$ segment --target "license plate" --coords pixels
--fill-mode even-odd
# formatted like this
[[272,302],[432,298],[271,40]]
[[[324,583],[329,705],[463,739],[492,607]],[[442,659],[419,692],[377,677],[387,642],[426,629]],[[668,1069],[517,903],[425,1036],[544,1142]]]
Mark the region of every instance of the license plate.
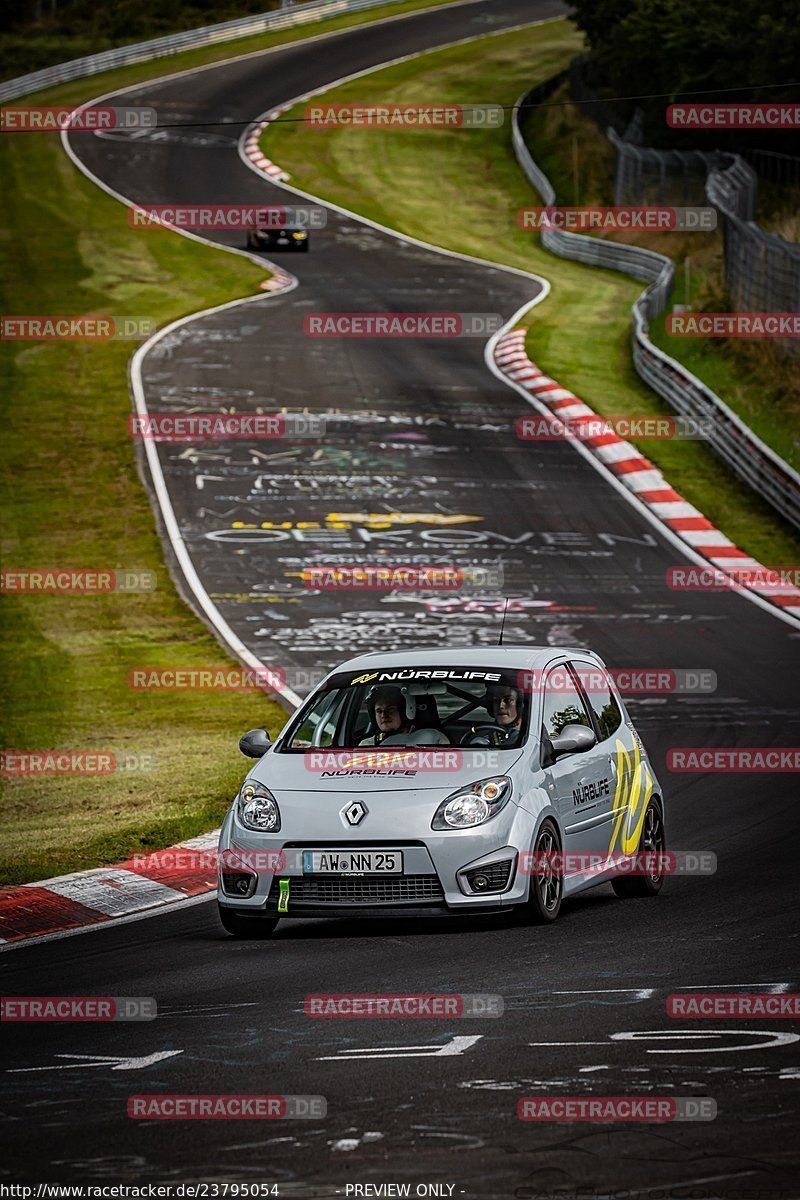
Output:
[[322,874],[403,874],[403,857],[401,852],[353,851],[332,851],[303,851],[303,874],[317,873]]

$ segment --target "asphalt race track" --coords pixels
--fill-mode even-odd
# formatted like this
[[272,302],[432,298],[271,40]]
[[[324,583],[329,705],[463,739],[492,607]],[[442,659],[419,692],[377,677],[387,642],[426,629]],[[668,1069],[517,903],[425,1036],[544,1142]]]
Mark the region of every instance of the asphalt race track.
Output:
[[[309,311],[484,311],[508,318],[537,295],[537,282],[510,271],[438,254],[331,211],[308,255],[274,258],[300,281],[294,290],[198,318],[153,346],[142,373],[149,410],[184,412],[234,403],[239,411],[282,408],[325,416],[327,435],[317,442],[158,446],[162,468],[191,561],[223,617],[247,646],[302,694],[328,665],[365,649],[496,644],[501,597],[512,596],[505,643],[586,644],[614,667],[706,668],[718,676],[714,694],[631,698],[630,706],[666,791],[668,845],[717,853],[717,875],[669,880],[656,901],[621,901],[606,886],[565,905],[554,928],[528,928],[512,921],[284,922],[271,942],[236,942],[221,932],[213,901],[0,955],[3,994],[154,996],[160,1011],[154,1023],[17,1026],[5,1052],[3,1179],[78,1182],[274,1181],[283,1195],[333,1196],[347,1184],[440,1183],[467,1197],[605,1196],[610,1193],[736,1200],[798,1195],[798,1033],[790,1020],[680,1022],[665,1016],[665,997],[684,990],[799,991],[796,859],[800,823],[796,778],[788,774],[669,774],[664,757],[672,746],[797,746],[800,629],[738,595],[671,591],[664,577],[681,553],[568,444],[518,441],[514,422],[531,409],[485,367],[483,339],[379,341],[304,338],[302,320]],[[479,0],[149,84],[123,97],[193,126],[129,143],[73,133],[71,145],[87,169],[120,194],[139,203],[287,201],[287,192],[256,177],[239,158],[236,142],[246,123],[291,97],[398,56],[562,11],[552,0]],[[415,594],[310,592],[298,573],[318,561],[373,562],[378,557],[503,570],[498,592],[436,600]],[[646,1126],[534,1125],[516,1119],[517,1098],[543,1092],[559,1095],[647,1094],[714,1098],[716,1121]],[[129,1095],[157,1093],[300,1093],[327,1097],[327,1119],[277,1123],[132,1121],[125,1113]],[[315,1022],[302,1011],[307,992],[500,993],[507,1009],[501,1019]]]

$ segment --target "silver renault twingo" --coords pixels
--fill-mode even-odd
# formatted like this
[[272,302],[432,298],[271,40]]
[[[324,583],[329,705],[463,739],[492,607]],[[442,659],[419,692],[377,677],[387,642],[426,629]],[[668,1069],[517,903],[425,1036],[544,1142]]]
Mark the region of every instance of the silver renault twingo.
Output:
[[273,743],[264,729],[250,730],[240,741],[241,752],[256,759],[224,821],[218,846],[219,912],[225,930],[240,937],[267,937],[283,917],[396,917],[489,914],[518,908],[535,922],[553,922],[565,897],[609,881],[619,896],[653,896],[662,888],[666,857],[664,796],[641,741],[601,659],[585,649],[504,646],[495,649],[427,650],[366,654],[340,665],[311,693]]

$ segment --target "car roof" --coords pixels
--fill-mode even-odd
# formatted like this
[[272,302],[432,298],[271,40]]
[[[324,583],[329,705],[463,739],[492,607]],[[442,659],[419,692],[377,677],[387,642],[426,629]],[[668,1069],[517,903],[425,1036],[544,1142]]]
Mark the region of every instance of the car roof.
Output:
[[470,647],[451,649],[431,647],[421,647],[392,652],[371,652],[347,660],[335,668],[334,672],[364,669],[378,665],[388,668],[394,667],[459,666],[493,667],[512,669],[529,669],[540,668],[556,658],[579,656],[588,656],[597,661],[601,661],[595,653],[582,647],[561,647],[529,645],[505,645],[501,647]]

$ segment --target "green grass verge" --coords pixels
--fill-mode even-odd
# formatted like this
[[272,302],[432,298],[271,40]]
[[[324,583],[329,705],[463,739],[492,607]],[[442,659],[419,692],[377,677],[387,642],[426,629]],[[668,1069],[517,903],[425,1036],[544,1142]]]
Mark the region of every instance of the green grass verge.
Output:
[[[508,121],[501,131],[434,130],[313,129],[296,120],[269,126],[262,139],[266,154],[288,170],[297,186],[400,231],[441,246],[541,273],[552,282],[551,295],[528,315],[528,349],[535,362],[604,416],[643,414],[669,415],[672,411],[644,385],[633,370],[630,353],[630,308],[642,285],[616,273],[570,263],[542,250],[537,238],[517,228],[517,210],[536,201],[513,156]],[[476,98],[509,106],[528,88],[564,67],[580,45],[580,37],[565,19],[434,52],[360,78],[326,93],[330,102],[420,102],[424,101],[473,102]],[[797,562],[800,540],[751,490],[741,484],[713,453],[698,442],[637,441],[637,446],[664,471],[669,481],[739,545],[767,564]]]
[[388,3],[372,9],[308,23],[293,29],[258,34],[166,56],[147,62],[116,69],[38,92],[35,96],[19,98],[20,105],[47,104],[77,104],[104,93],[168,74],[299,41],[314,36],[343,30],[391,17],[455,3],[459,0],[401,0],[401,3]]
[[60,9],[54,2],[49,13],[42,13],[44,6],[40,4],[38,20],[30,10],[26,20],[20,5],[7,21],[10,30],[0,33],[0,79],[4,80],[109,49],[195,29],[203,24],[222,23],[280,8],[280,0],[171,0],[117,0],[113,5],[70,3]]
[[[125,421],[130,410],[126,368],[134,345],[122,342],[3,343],[0,356],[5,387],[2,509],[4,568],[142,568],[157,571],[157,588],[152,594],[83,596],[4,595],[1,658],[6,697],[1,745],[20,749],[59,748],[109,750],[154,756],[157,768],[144,774],[7,780],[4,793],[0,877],[6,883],[117,860],[133,849],[163,845],[214,827],[245,772],[235,739],[249,725],[283,723],[278,706],[258,693],[131,691],[126,684],[130,667],[230,666],[223,649],[179,599],[165,567],[151,509],[139,479]],[[2,153],[7,181],[3,236],[8,287],[2,308],[10,313],[102,313],[154,317],[159,325],[184,314],[256,291],[266,272],[256,265],[161,230],[132,231],[124,209],[76,171],[52,135],[19,135],[5,140]]]
[[[120,860],[133,852],[159,848],[208,830],[218,823],[247,768],[235,742],[242,730],[260,723],[274,730],[286,720],[284,710],[260,693],[131,691],[126,684],[129,668],[230,667],[231,659],[177,596],[166,569],[149,502],[138,477],[125,422],[130,409],[126,368],[134,347],[130,342],[18,343],[0,343],[0,378],[6,398],[2,505],[4,570],[52,567],[112,569],[133,567],[157,572],[158,588],[152,594],[76,597],[37,595],[0,597],[0,659],[6,702],[0,746],[21,750],[60,748],[148,755],[156,767],[148,772],[91,777],[8,778],[3,789],[0,884],[20,883]],[[160,326],[184,314],[256,292],[268,273],[253,264],[163,230],[131,230],[123,207],[82,176],[66,158],[54,134],[13,134],[0,141],[0,162],[6,183],[0,242],[8,284],[1,303],[5,314],[103,314],[153,317]],[[22,98],[22,104],[79,104],[101,93],[175,71],[434,5],[430,0],[410,0],[286,31],[244,39],[98,75]]]

